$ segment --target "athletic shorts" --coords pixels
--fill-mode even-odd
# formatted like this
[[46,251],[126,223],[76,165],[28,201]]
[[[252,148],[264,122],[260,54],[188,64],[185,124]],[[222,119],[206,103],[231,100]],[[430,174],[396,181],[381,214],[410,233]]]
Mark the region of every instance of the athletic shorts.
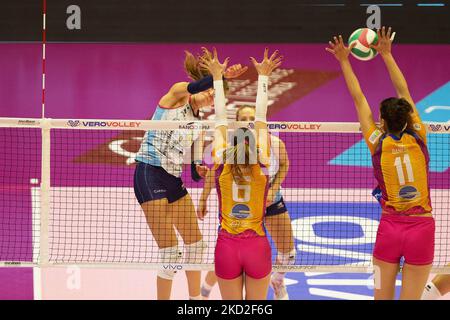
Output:
[[222,229],[220,229],[215,250],[215,272],[218,277],[222,279],[231,280],[240,276],[244,273],[254,279],[261,279],[270,274],[272,269],[271,250],[267,237],[258,235],[254,231],[248,230],[238,235],[233,235]]
[[287,212],[287,209],[284,202],[283,198],[281,197],[282,198],[278,201],[272,204],[266,208],[266,217],[267,217],[278,215]]
[[373,254],[376,259],[391,263],[399,263],[402,256],[404,257],[406,263],[412,265],[427,265],[432,263],[434,258],[435,226],[435,222],[433,217],[426,217],[408,216],[392,214],[383,214],[379,225]]
[[137,162],[134,175],[134,193],[140,205],[148,201],[149,201],[167,198],[169,203],[172,203],[184,197],[188,193],[182,182],[181,178],[169,174],[164,168],[155,166],[141,162]]

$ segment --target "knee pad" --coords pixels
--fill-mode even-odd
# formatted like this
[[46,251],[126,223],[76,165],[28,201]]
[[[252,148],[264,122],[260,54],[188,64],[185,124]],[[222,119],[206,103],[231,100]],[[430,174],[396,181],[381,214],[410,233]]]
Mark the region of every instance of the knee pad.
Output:
[[[175,247],[171,247],[160,249],[159,250],[159,257],[160,263],[165,264],[173,264],[180,263],[182,257],[182,253],[178,248],[178,246],[173,246]],[[158,277],[169,280],[173,280],[173,279],[175,275],[176,271],[172,269],[163,269],[165,268],[158,270]]]
[[293,265],[295,264],[296,256],[296,252],[295,247],[294,249],[287,253],[282,253],[278,252],[277,258],[277,262],[281,265]]
[[198,241],[198,242],[187,245],[185,245],[185,263],[190,264],[201,264],[203,261],[204,256],[204,252],[207,247],[207,244],[202,240]]

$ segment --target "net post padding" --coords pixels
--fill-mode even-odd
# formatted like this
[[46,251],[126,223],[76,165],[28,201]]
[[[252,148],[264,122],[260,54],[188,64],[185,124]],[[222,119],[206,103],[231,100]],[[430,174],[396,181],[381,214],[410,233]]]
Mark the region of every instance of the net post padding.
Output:
[[44,266],[48,265],[49,259],[49,222],[51,195],[51,188],[50,184],[51,178],[51,156],[50,158],[51,138],[50,134],[51,126],[51,122],[47,119],[42,119],[41,125],[42,139],[42,152],[41,175],[40,198],[40,223],[39,248],[40,248],[38,264]]

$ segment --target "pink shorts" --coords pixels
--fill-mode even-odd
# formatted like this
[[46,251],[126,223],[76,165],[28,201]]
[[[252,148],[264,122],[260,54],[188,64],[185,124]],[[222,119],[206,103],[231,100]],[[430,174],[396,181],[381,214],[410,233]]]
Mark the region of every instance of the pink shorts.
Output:
[[435,222],[433,217],[426,217],[408,216],[392,214],[384,214],[381,219],[378,229],[373,255],[377,259],[391,263],[399,263],[402,256],[404,257],[406,263],[412,265],[427,265],[433,263],[434,253],[435,229]]
[[218,277],[223,279],[230,280],[234,279],[240,276],[244,273],[250,277],[256,279],[260,279],[265,277],[270,274],[272,269],[271,250],[268,240],[266,236],[258,236],[255,232],[248,230],[238,235],[233,235],[222,229],[219,233],[215,250],[215,272]]

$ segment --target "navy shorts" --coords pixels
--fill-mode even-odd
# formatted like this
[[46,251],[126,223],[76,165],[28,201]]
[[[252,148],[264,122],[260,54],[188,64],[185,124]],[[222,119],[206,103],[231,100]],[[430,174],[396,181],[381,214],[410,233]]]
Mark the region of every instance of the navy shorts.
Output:
[[167,198],[169,203],[173,203],[188,194],[188,193],[182,182],[181,178],[176,177],[168,173],[164,168],[150,165],[142,162],[137,162],[134,175],[134,193],[140,205],[148,201],[149,201]]
[[269,216],[273,216],[281,214],[287,212],[287,209],[284,202],[283,198],[281,196],[281,199],[273,204],[266,208],[266,217]]

